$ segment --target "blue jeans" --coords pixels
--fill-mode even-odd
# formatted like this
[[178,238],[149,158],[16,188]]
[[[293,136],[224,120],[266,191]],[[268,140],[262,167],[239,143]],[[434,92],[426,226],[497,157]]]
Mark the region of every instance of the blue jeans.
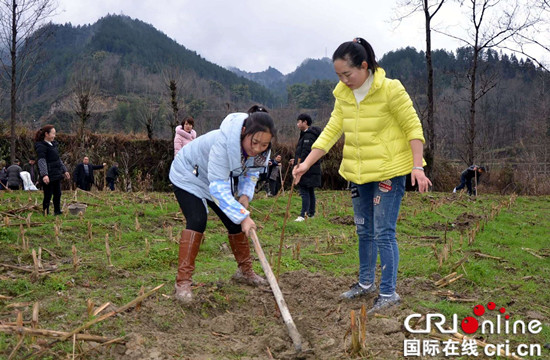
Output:
[[356,227],[359,240],[359,282],[364,285],[375,284],[375,269],[378,251],[380,254],[380,258],[382,273],[380,287],[380,294],[387,295],[392,295],[395,291],[399,258],[399,252],[396,237],[396,227],[401,201],[405,191],[406,176],[400,176],[381,182],[373,182],[360,185],[351,183],[352,200]]
[[466,185],[467,187],[469,196],[470,194],[471,196],[473,192],[472,185],[472,179],[467,179],[466,174],[461,174],[460,184],[455,188],[456,190],[457,191],[463,189]]
[[300,216],[305,217],[306,212],[310,218],[315,215],[316,201],[314,190],[314,187],[306,187],[300,185],[299,188],[300,195],[302,199],[302,206]]

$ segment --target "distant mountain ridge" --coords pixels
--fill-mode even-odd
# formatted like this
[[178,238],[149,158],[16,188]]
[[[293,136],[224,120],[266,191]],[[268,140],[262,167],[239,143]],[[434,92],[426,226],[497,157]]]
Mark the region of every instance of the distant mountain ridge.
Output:
[[288,86],[296,84],[303,84],[310,85],[316,80],[324,80],[339,81],[334,72],[331,58],[324,57],[320,59],[313,59],[309,58],[305,60],[291,73],[284,75],[278,70],[270,66],[268,69],[261,72],[247,72],[234,67],[227,68],[238,75],[258,83],[272,90],[278,95],[285,95]]

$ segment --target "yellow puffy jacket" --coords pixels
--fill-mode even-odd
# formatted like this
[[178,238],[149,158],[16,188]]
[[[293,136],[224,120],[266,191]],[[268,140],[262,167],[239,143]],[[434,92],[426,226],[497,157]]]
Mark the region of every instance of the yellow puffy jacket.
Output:
[[372,85],[367,95],[358,106],[352,90],[340,81],[332,92],[335,98],[335,105],[329,121],[312,148],[317,148],[328,152],[342,134],[346,135],[343,151],[343,158],[339,171],[340,175],[349,181],[359,184],[377,181],[383,181],[398,176],[409,174],[412,170],[413,162],[412,152],[409,141],[413,139],[418,139],[425,143],[421,124],[410,98],[400,81],[385,78],[385,72],[381,67],[375,71]]

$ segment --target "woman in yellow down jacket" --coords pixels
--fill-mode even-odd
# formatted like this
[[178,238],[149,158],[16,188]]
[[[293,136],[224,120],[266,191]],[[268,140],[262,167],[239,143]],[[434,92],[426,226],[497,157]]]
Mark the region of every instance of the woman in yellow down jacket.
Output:
[[293,173],[296,184],[309,167],[325,155],[344,133],[345,139],[342,162],[338,172],[351,183],[351,194],[359,243],[359,281],[340,296],[346,300],[376,293],[375,266],[379,251],[382,270],[379,295],[368,313],[373,313],[400,303],[400,296],[395,292],[399,254],[396,238],[396,226],[401,201],[404,194],[406,175],[410,173],[413,187],[416,183],[420,192],[426,192],[431,183],[424,173],[423,164],[423,146],[424,140],[422,126],[408,94],[400,82],[385,77],[385,72],[376,62],[374,52],[370,44],[362,38],[357,38],[352,41],[341,44],[333,55],[333,64],[340,81],[334,90],[335,104],[330,120],[313,146],[311,152],[303,162],[294,168]]

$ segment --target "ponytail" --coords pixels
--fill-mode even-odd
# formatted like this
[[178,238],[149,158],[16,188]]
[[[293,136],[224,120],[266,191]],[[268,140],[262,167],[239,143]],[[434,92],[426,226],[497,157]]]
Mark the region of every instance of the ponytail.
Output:
[[337,48],[333,55],[333,62],[340,59],[349,62],[351,66],[360,68],[364,60],[368,64],[368,68],[374,73],[379,66],[376,60],[374,51],[371,45],[363,38],[358,37],[351,41],[345,42]]
[[50,132],[54,127],[54,126],[49,124],[42,127],[42,128],[37,131],[34,138],[35,142],[42,141],[44,140],[45,136],[45,134]]

